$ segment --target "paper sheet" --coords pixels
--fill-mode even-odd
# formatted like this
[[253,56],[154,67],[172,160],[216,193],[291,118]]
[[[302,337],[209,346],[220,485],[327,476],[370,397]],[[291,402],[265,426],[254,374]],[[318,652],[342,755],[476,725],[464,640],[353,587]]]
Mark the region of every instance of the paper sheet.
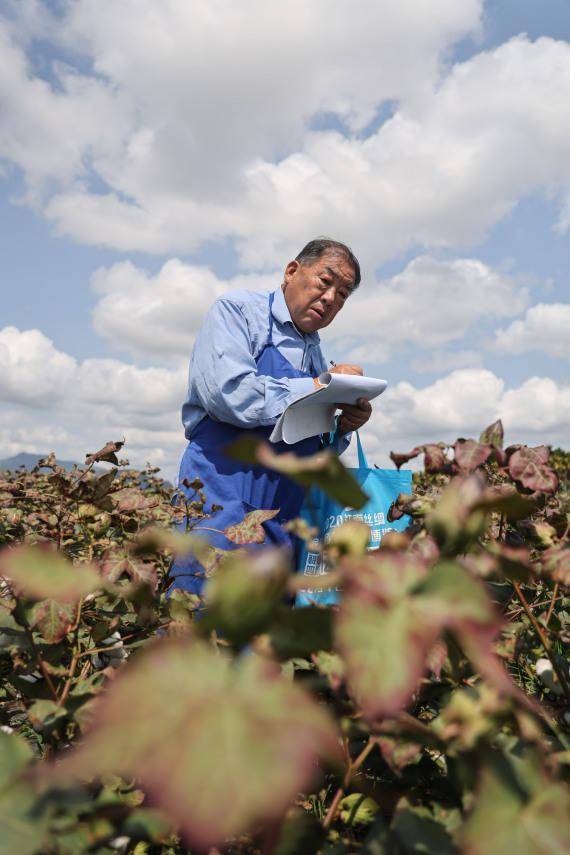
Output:
[[279,418],[270,437],[271,442],[283,441],[290,445],[311,436],[334,431],[336,404],[355,404],[360,397],[371,400],[381,394],[388,387],[385,380],[355,375],[338,374],[327,372],[319,376],[319,381],[323,384],[322,388],[315,389],[289,406]]

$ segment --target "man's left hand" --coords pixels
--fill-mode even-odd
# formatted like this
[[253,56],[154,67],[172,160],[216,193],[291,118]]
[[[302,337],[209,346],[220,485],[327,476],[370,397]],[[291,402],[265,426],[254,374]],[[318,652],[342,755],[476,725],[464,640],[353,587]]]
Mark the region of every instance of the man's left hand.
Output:
[[339,406],[341,413],[338,422],[339,433],[343,434],[360,429],[369,419],[372,412],[372,407],[369,401],[361,397],[354,406],[345,404]]

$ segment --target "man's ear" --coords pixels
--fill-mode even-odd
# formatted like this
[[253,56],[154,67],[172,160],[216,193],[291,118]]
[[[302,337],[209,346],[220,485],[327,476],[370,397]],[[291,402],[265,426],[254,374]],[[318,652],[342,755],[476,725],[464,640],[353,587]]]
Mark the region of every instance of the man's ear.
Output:
[[284,278],[284,286],[286,287],[295,273],[299,269],[300,265],[298,261],[292,259],[287,265],[285,269]]

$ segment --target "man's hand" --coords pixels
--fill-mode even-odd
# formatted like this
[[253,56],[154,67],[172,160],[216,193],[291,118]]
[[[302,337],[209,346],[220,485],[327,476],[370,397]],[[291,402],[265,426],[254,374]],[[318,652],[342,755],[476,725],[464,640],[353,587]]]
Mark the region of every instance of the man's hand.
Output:
[[372,412],[372,407],[369,401],[363,398],[357,400],[356,405],[350,405],[344,404],[338,406],[341,410],[341,414],[338,421],[338,428],[340,433],[343,434],[360,429],[369,419]]
[[334,366],[329,369],[329,373],[333,373],[353,375],[358,375],[362,376],[363,372],[361,367],[357,365],[347,364],[339,364]]

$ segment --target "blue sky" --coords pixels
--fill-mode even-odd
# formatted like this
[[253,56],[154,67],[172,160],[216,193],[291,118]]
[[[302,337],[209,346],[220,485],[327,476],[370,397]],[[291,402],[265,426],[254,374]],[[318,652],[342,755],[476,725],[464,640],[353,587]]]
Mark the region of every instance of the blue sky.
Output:
[[280,270],[304,240],[323,232],[346,237],[365,264],[362,291],[324,337],[334,359],[359,358],[368,372],[387,377],[392,388],[366,439],[381,463],[392,446],[472,432],[497,413],[527,441],[565,442],[570,412],[567,347],[570,177],[563,147],[570,124],[561,107],[570,99],[570,6],[566,0],[465,0],[464,4],[405,0],[400,10],[363,0],[361,14],[346,17],[340,1],[329,5],[324,20],[317,0],[312,11],[324,32],[317,36],[306,6],[302,42],[296,30],[302,6],[291,5],[290,20],[256,14],[257,2],[217,21],[204,17],[204,5],[147,0],[135,9],[131,0],[118,7],[107,0],[56,3],[0,2],[0,67],[11,70],[0,87],[0,200],[3,297],[0,324],[0,400],[8,418],[0,431],[0,457],[19,450],[54,450],[67,457],[113,432],[126,434],[133,461],[156,460],[172,475],[184,441],[176,421],[192,339],[209,302],[230,286],[277,287]]

